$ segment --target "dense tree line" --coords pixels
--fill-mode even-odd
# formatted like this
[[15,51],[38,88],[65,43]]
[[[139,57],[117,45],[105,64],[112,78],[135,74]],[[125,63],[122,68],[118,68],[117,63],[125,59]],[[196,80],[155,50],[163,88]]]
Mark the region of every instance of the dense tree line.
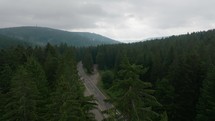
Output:
[[[151,88],[156,92],[153,94],[163,106],[161,110],[165,109],[167,113],[169,121],[212,121],[215,117],[215,110],[214,106],[215,102],[214,81],[215,47],[215,30],[208,30],[210,31],[199,32],[177,36],[173,36],[155,40],[148,41],[129,44],[103,45],[96,47],[92,47],[81,49],[79,49],[77,58],[81,60],[82,59],[86,67],[90,68],[89,63],[86,63],[83,53],[87,53],[91,52],[91,57],[87,57],[95,64],[98,64],[99,68],[103,73],[102,80],[103,78],[103,85],[107,93],[109,93],[111,98],[114,99],[114,94],[119,96],[123,90],[128,83],[131,87],[135,82],[132,80],[142,80],[142,83],[147,82],[152,83]],[[130,64],[139,65],[144,67],[148,70],[144,73],[138,73],[139,78],[125,77],[129,74],[123,74],[122,78],[119,73],[124,69],[120,66],[126,56]],[[132,113],[132,108],[129,108],[130,113],[125,110],[120,108],[120,104],[123,104],[130,99],[123,99],[119,105],[120,111],[124,112],[126,116],[133,115],[131,119],[139,117],[138,109],[136,109],[138,115]],[[132,88],[137,88],[142,84],[138,84]],[[129,103],[122,106],[123,107],[129,107]],[[139,98],[131,97],[134,99],[141,99]],[[116,105],[118,108],[118,104],[116,100]],[[117,90],[113,91],[116,86]],[[144,87],[140,88],[144,90]],[[122,93],[126,95],[126,92]],[[138,94],[139,91],[135,93]]]
[[84,95],[84,88],[79,79],[76,68],[76,62],[74,48],[67,46],[63,44],[57,47],[47,44],[44,48],[38,47],[33,48],[29,47],[28,48],[20,46],[3,50],[0,51],[0,120],[3,121],[95,121],[93,113],[88,112],[95,107],[95,104],[91,102],[94,100],[92,96],[86,97]]
[[[155,91],[152,89],[152,85],[150,82],[142,81],[138,78],[141,73],[145,73],[147,69],[140,65],[130,64],[126,57],[125,57],[120,64],[120,69],[117,73],[116,75],[116,79],[112,85],[108,90],[108,93],[111,97],[110,101],[114,104],[116,110],[119,110],[121,115],[117,117],[117,116],[111,118],[124,121],[124,120],[133,121],[167,121],[166,111],[162,109],[162,106],[153,95]],[[107,80],[103,80],[104,83]],[[111,72],[107,72],[105,73],[109,73]]]
[[[94,46],[100,45],[103,44],[113,44],[120,43],[117,41],[94,33],[84,32],[72,32],[59,30],[50,28],[33,26],[24,26],[22,27],[2,28],[0,28],[0,48],[17,45],[21,45],[44,46],[48,43],[52,44],[53,45],[60,45],[61,43],[65,43],[71,46],[79,47]],[[4,37],[4,40],[1,38]],[[10,38],[10,40],[8,39],[6,38]]]
[[48,44],[44,47],[26,47],[19,46],[0,50],[0,121],[30,121],[28,120],[44,121],[48,120],[53,121],[94,121],[94,115],[89,111],[95,107],[92,96],[84,97],[84,88],[79,79],[76,68],[76,62],[81,60],[88,73],[93,72],[93,64],[98,64],[102,77],[102,86],[110,98],[107,100],[114,104],[114,108],[103,113],[109,113],[108,121],[122,120],[135,121],[209,121],[215,120],[215,56],[215,30],[211,30],[206,32],[200,32],[148,41],[130,44],[102,45],[96,47],[78,48],[69,47],[65,44],[54,46]]
[[22,40],[17,39],[5,36],[0,34],[0,49],[6,49],[4,48],[14,47],[18,45],[27,46],[33,45],[29,43]]

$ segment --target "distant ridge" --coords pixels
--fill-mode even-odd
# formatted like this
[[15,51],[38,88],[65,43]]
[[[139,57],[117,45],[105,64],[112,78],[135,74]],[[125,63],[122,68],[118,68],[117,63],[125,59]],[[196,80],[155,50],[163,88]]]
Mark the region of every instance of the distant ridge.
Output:
[[20,40],[22,40],[22,42],[31,43],[32,45],[36,45],[43,46],[47,44],[48,43],[55,45],[58,45],[62,43],[66,43],[66,44],[78,47],[89,46],[93,46],[105,44],[114,44],[121,43],[117,41],[98,34],[86,32],[71,32],[60,30],[44,27],[39,27],[27,26],[23,26],[25,27],[20,27],[4,28],[0,29],[0,35],[3,35],[12,38]]

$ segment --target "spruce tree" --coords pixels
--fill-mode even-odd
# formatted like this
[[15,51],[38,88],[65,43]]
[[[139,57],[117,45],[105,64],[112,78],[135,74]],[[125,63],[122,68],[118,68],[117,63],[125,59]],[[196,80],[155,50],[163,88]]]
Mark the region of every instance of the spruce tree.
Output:
[[25,68],[26,68],[31,79],[36,85],[38,89],[40,96],[39,94],[39,99],[37,103],[37,111],[40,118],[39,119],[40,121],[45,120],[45,116],[48,109],[44,106],[47,104],[47,100],[49,96],[49,91],[47,86],[48,84],[46,78],[45,73],[41,65],[37,62],[35,58],[31,56],[27,59],[27,63],[25,64]]
[[93,102],[92,104],[93,99],[90,97],[83,97],[83,89],[78,78],[76,69],[76,65],[72,56],[68,53],[70,53],[69,51],[62,55],[62,56],[59,62],[59,66],[57,72],[56,90],[52,93],[50,98],[50,102],[47,106],[49,109],[47,117],[47,120],[54,121],[92,121],[94,120],[94,116],[88,111],[95,107],[94,106]]
[[22,66],[20,66],[11,81],[11,90],[8,94],[7,103],[4,108],[5,109],[5,113],[2,117],[3,120],[6,121],[34,121],[38,120],[37,110],[37,106],[36,108],[39,92],[37,88],[36,83],[33,81],[32,80],[27,70],[27,69]]
[[203,86],[201,90],[201,93],[197,107],[197,113],[196,120],[199,121],[214,121],[215,119],[215,67],[213,67],[213,69],[209,71],[206,78],[203,82]]
[[124,60],[122,64],[122,68],[119,72],[119,76],[121,79],[113,85],[110,89],[111,93],[115,93],[115,97],[111,98],[116,107],[122,114],[121,119],[122,117],[126,120],[131,121],[141,121],[156,120],[160,120],[162,115],[156,112],[153,108],[155,107],[159,107],[161,106],[153,95],[154,91],[152,88],[152,84],[148,82],[141,81],[139,78],[139,74],[145,72],[146,70],[141,68],[143,67],[141,66],[135,65],[131,65],[128,60]]
[[170,82],[170,81],[166,79],[161,79],[163,80],[159,80],[157,81],[155,87],[156,85],[156,90],[155,95],[158,100],[163,106],[163,107],[167,112],[169,120],[173,121],[172,120],[173,116],[174,102],[174,88]]
[[13,75],[13,72],[10,66],[8,65],[3,65],[2,70],[0,73],[0,93],[3,93],[4,94],[10,91],[10,82]]
[[87,52],[86,52],[83,58],[83,62],[82,60],[83,64],[83,65],[86,69],[88,74],[89,73],[92,73],[93,69],[93,59],[91,53]]

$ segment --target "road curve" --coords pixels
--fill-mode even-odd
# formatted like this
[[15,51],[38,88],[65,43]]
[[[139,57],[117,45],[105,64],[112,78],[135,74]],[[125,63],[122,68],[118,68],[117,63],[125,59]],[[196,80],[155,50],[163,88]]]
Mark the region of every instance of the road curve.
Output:
[[104,111],[113,107],[113,105],[111,105],[111,104],[104,101],[107,98],[104,95],[99,89],[96,85],[97,82],[99,78],[98,77],[99,74],[98,73],[96,69],[96,67],[93,74],[94,75],[87,75],[84,70],[83,67],[83,66],[82,62],[79,62],[77,66],[78,73],[85,86],[86,90],[85,92],[85,96],[92,95],[95,97],[98,109],[95,109],[91,111],[95,114],[95,117],[97,121],[102,121],[106,115],[104,115],[100,112],[103,111]]

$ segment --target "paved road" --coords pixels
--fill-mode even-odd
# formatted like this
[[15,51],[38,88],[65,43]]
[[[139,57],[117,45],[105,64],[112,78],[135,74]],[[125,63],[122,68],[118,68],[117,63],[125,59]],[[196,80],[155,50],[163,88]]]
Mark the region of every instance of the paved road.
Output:
[[96,120],[98,121],[102,121],[106,115],[104,115],[100,112],[103,111],[104,111],[113,107],[113,105],[111,105],[111,104],[104,101],[106,98],[103,94],[98,88],[96,85],[97,82],[99,78],[98,77],[99,75],[96,69],[96,67],[94,72],[93,75],[87,75],[84,70],[83,67],[83,65],[80,61],[77,66],[78,73],[86,88],[85,96],[86,94],[86,96],[90,95],[94,95],[95,99],[97,100],[96,102],[98,105],[98,109],[92,110],[92,111],[95,115]]

